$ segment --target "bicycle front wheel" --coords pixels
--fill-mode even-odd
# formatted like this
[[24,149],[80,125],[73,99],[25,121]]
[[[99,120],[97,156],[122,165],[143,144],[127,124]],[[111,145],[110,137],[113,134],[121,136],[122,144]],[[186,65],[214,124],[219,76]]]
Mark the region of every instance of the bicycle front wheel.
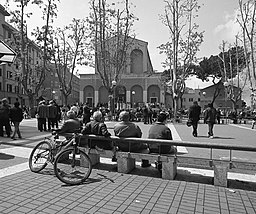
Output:
[[35,146],[30,155],[29,160],[29,167],[32,172],[39,172],[44,169],[47,165],[49,160],[50,160],[52,147],[50,143],[48,141],[44,140],[45,141],[40,142]]
[[59,180],[67,184],[72,185],[78,184],[82,183],[89,177],[92,170],[92,164],[90,159],[86,153],[78,149],[76,153],[74,148],[70,148],[63,151],[58,154],[55,160],[54,165],[54,170],[55,174]]

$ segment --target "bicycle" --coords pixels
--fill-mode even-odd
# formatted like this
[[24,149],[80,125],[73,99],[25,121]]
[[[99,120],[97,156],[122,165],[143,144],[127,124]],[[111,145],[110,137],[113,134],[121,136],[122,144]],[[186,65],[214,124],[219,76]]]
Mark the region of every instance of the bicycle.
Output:
[[57,178],[61,181],[65,183],[70,185],[74,185],[82,183],[90,176],[92,169],[92,164],[90,159],[88,155],[83,151],[79,147],[81,134],[74,132],[69,139],[62,141],[57,140],[59,135],[54,136],[53,140],[47,138],[43,141],[37,144],[30,154],[29,161],[29,167],[32,172],[39,172],[45,168],[49,162],[53,164],[54,168],[54,172]]

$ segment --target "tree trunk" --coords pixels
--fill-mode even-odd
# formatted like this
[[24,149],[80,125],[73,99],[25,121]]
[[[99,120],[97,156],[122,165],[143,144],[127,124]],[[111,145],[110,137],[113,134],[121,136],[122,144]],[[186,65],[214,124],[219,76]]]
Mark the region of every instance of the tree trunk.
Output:
[[31,118],[35,118],[35,110],[34,103],[34,99],[33,95],[28,95],[29,102],[30,114]]
[[65,106],[67,106],[68,102],[68,95],[67,95],[63,93],[64,103]]

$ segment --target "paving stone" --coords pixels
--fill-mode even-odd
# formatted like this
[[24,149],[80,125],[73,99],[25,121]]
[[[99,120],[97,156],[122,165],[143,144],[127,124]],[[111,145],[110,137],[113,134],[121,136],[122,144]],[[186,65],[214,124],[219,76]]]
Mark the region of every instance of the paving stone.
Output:
[[188,214],[215,214],[219,213],[240,214],[244,213],[255,214],[256,198],[256,193],[237,189],[234,193],[230,192],[227,188],[215,187],[211,185],[192,183],[181,181],[169,181],[156,178],[150,178],[145,176],[131,175],[123,175],[111,172],[99,170],[95,171],[93,179],[99,179],[97,173],[103,174],[116,182],[113,183],[104,179],[98,181],[76,186],[64,186],[51,174],[47,175],[32,173],[27,171],[0,178],[1,187],[0,198],[0,209],[4,213],[25,213],[31,214],[38,213],[42,214],[63,213],[73,214],[84,213],[117,213],[145,213],[158,214],[162,213],[181,214],[183,213]]

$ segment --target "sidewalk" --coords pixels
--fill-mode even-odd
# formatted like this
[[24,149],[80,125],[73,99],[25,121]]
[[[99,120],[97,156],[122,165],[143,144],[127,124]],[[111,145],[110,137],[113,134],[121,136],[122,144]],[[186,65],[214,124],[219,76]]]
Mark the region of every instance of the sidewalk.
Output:
[[195,213],[220,214],[232,213],[230,214],[256,213],[256,192],[215,187],[211,185],[180,181],[169,181],[156,178],[134,175],[124,174],[94,169],[88,181],[82,185],[76,186],[64,186],[53,174],[52,168],[50,167],[38,174],[30,172],[29,170],[5,177],[0,179],[1,186],[0,199],[0,209],[2,214],[21,213],[31,214],[34,213],[67,213],[71,214],[86,213],[97,213],[101,214],[108,213],[125,213],[129,214],[134,213],[169,213],[190,214]]

